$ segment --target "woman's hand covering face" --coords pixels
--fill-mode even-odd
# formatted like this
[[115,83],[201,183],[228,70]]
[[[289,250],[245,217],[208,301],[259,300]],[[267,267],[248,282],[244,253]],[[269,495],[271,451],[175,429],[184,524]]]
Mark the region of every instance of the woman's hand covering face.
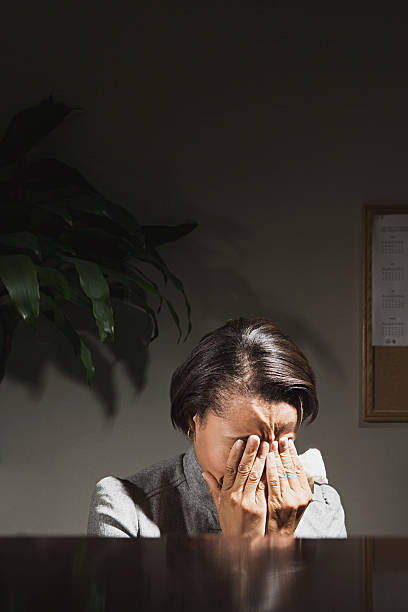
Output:
[[293,440],[281,437],[279,448],[276,440],[272,445],[272,451],[268,454],[266,462],[267,497],[267,511],[266,534],[282,534],[293,535],[298,524],[303,514],[313,497],[310,484],[305,471],[298,456]]
[[241,440],[237,440],[230,451],[225,470],[222,486],[220,486],[214,476],[208,472],[203,473],[216,507],[223,535],[246,535],[253,536],[269,534],[293,534],[307,506],[312,499],[312,493],[306,474],[297,454],[293,441],[282,437],[280,449],[275,441],[270,453],[268,442],[261,442],[257,435],[250,435],[246,444]]
[[224,535],[265,535],[267,510],[267,505],[265,479],[261,479],[264,473],[269,446],[268,442],[260,442],[260,438],[256,435],[251,435],[248,439],[246,444],[241,440],[237,440],[232,447],[228,458],[221,487],[210,472],[203,472],[203,476],[208,484],[218,514],[220,525]]

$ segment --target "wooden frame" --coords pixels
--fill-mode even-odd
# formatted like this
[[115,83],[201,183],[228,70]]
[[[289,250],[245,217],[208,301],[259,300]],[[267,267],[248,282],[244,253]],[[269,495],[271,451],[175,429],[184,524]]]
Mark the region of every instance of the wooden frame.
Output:
[[372,346],[372,235],[373,219],[375,215],[400,214],[407,214],[408,222],[408,205],[398,206],[368,206],[364,206],[363,217],[363,304],[362,329],[362,419],[371,422],[408,422],[408,395],[405,391],[405,387],[408,383],[408,346]]

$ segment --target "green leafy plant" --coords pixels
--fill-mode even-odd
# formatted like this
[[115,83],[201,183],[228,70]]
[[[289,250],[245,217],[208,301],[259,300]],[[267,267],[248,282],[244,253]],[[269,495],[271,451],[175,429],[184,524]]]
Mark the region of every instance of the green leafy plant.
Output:
[[[88,382],[92,380],[95,369],[90,350],[69,317],[69,306],[73,304],[92,313],[100,341],[113,340],[115,333],[113,298],[143,311],[151,323],[151,343],[159,334],[157,316],[164,301],[178,330],[178,343],[184,334],[178,312],[162,288],[146,272],[150,265],[161,272],[165,286],[170,282],[180,293],[184,301],[187,317],[186,340],[191,330],[191,308],[181,280],[171,272],[156,247],[180,238],[193,230],[197,224],[186,224],[175,226],[142,226],[125,207],[108,200],[89,184],[79,171],[54,158],[28,159],[29,152],[71,113],[78,110],[56,102],[50,97],[36,106],[23,110],[13,117],[0,144],[0,167],[8,174],[0,183],[0,381],[4,378],[6,364],[12,345],[13,335],[19,323],[35,324],[40,316],[45,317],[62,332],[69,341],[84,366]],[[151,305],[150,298],[156,302],[155,308]]]

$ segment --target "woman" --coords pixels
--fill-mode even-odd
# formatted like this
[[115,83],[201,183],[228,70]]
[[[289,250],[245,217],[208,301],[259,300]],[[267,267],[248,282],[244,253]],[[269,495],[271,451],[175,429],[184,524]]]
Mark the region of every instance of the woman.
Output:
[[218,532],[227,535],[261,536],[272,534],[293,535],[297,537],[347,537],[342,506],[338,493],[324,480],[311,481],[296,451],[294,442],[302,422],[309,417],[311,423],[319,413],[314,374],[306,358],[290,338],[268,320],[238,318],[205,335],[184,362],[174,372],[170,388],[172,424],[185,432],[193,442],[187,452],[145,468],[126,478],[106,477],[98,482],[92,498],[88,524],[88,535],[124,537],[155,537],[176,533],[190,535],[200,533]]

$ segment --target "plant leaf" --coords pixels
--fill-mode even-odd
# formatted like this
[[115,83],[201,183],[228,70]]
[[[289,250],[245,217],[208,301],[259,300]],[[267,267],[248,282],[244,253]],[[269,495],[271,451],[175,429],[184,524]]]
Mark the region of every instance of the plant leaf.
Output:
[[59,202],[55,202],[49,203],[44,202],[37,204],[38,208],[45,210],[53,215],[61,217],[67,224],[67,225],[72,226],[73,223],[71,214],[68,209],[65,205]]
[[183,283],[170,271],[167,265],[156,250],[152,247],[147,249],[145,253],[140,253],[137,257],[141,260],[151,264],[160,270],[166,282],[169,278],[176,289],[182,293],[187,313],[188,325],[187,332],[184,338],[184,342],[190,334],[192,328],[191,319],[191,307],[184,289]]
[[41,260],[42,256],[37,236],[31,233],[27,232],[18,232],[16,233],[0,234],[0,244],[21,250],[29,250],[34,252],[37,257]]
[[178,240],[192,231],[197,227],[197,223],[193,223],[189,224],[182,224],[175,226],[153,225],[146,225],[141,227],[146,239],[146,243],[154,247],[173,241]]
[[59,270],[52,268],[44,266],[37,266],[37,272],[40,286],[44,286],[52,289],[61,295],[67,300],[70,300],[71,296],[71,291],[70,286],[68,282],[64,276]]
[[95,369],[93,362],[92,355],[90,351],[80,335],[76,331],[69,320],[52,298],[41,292],[41,311],[65,336],[71,344],[76,355],[78,355],[85,369],[87,377],[88,384],[90,384],[94,375]]
[[16,176],[16,180],[20,186],[25,189],[32,200],[31,203],[36,203],[40,202],[51,203],[55,200],[66,199],[76,194],[91,191],[95,191],[78,170],[54,158],[44,158],[42,159],[34,160],[18,169]]
[[18,323],[21,319],[14,306],[2,306],[0,309],[0,382],[2,381],[5,375],[7,360],[11,351],[13,334]]
[[125,299],[121,297],[119,298],[122,303],[136,309],[141,310],[151,319],[153,326],[153,334],[151,338],[150,337],[150,342],[154,341],[158,336],[159,333],[157,317],[155,311],[148,305],[146,301],[140,298],[140,296],[133,295]]
[[72,210],[77,210],[107,218],[116,223],[125,230],[127,234],[132,236],[133,240],[139,248],[145,248],[145,239],[141,227],[133,215],[127,209],[120,205],[110,202],[96,192],[84,192],[75,195],[66,201],[66,205]]
[[30,257],[26,255],[4,255],[0,257],[0,278],[3,282],[15,306],[22,317],[26,320],[31,321],[38,317],[40,298],[38,281],[36,269]]
[[157,284],[150,279],[140,270],[136,267],[129,264],[125,269],[124,275],[127,276],[129,283],[136,283],[140,288],[156,295],[159,299],[159,304],[156,310],[158,314],[160,312],[163,301],[163,297],[161,292]]
[[86,296],[82,289],[77,271],[74,266],[72,269],[72,264],[66,261],[65,266],[61,270],[61,272],[68,283],[69,286],[70,296],[68,300],[69,302],[92,312],[93,309],[91,300]]
[[[127,293],[125,298],[120,294],[116,294],[114,290],[111,292],[113,296],[118,298],[121,302],[141,309],[151,318],[153,326],[153,335],[150,341],[153,341],[158,335],[158,324],[156,314],[152,307],[148,304],[144,290],[144,285],[139,284],[136,280],[132,278],[126,273],[121,271],[104,268],[102,268],[103,272],[106,276],[109,282],[119,284],[127,289]],[[163,299],[160,294],[160,299]],[[135,288],[135,281],[137,286]]]
[[100,339],[104,341],[107,336],[114,337],[114,329],[113,312],[110,300],[110,293],[109,286],[99,266],[94,262],[68,257],[64,257],[65,260],[71,262],[76,268],[79,278],[81,287],[85,294],[92,302],[94,316],[98,329]]
[[160,301],[159,305],[157,309],[157,313],[160,313],[163,300],[161,293],[157,284],[146,275],[139,267],[132,265],[131,264],[131,269],[135,271],[142,277],[153,285],[160,294]]
[[14,162],[23,156],[62,122],[66,116],[74,110],[80,110],[71,108],[62,103],[55,103],[51,95],[36,105],[18,112],[11,120],[2,141],[0,143],[0,167]]
[[139,247],[144,248],[145,244],[145,238],[140,226],[132,213],[123,206],[109,201],[105,198],[91,185],[87,181],[78,170],[54,158],[47,158],[34,161],[20,169],[16,178],[19,185],[27,191],[32,204],[46,204],[52,206],[53,202],[57,202],[71,210],[95,215],[109,219],[121,227],[129,235],[136,239]]
[[0,181],[0,205],[5,206],[9,205],[14,206],[17,198],[16,197],[19,191],[19,183],[11,178],[7,179],[9,180],[4,180]]
[[109,233],[104,230],[97,227],[78,227],[77,223],[73,229],[68,229],[59,236],[59,245],[72,247],[80,259],[95,261],[99,263],[106,262],[108,265],[121,262],[127,258],[134,249],[132,242],[128,238]]
[[182,337],[182,330],[180,324],[180,320],[178,315],[171,303],[167,298],[164,298],[173,319],[179,332],[179,338],[178,336],[177,344],[179,343]]

